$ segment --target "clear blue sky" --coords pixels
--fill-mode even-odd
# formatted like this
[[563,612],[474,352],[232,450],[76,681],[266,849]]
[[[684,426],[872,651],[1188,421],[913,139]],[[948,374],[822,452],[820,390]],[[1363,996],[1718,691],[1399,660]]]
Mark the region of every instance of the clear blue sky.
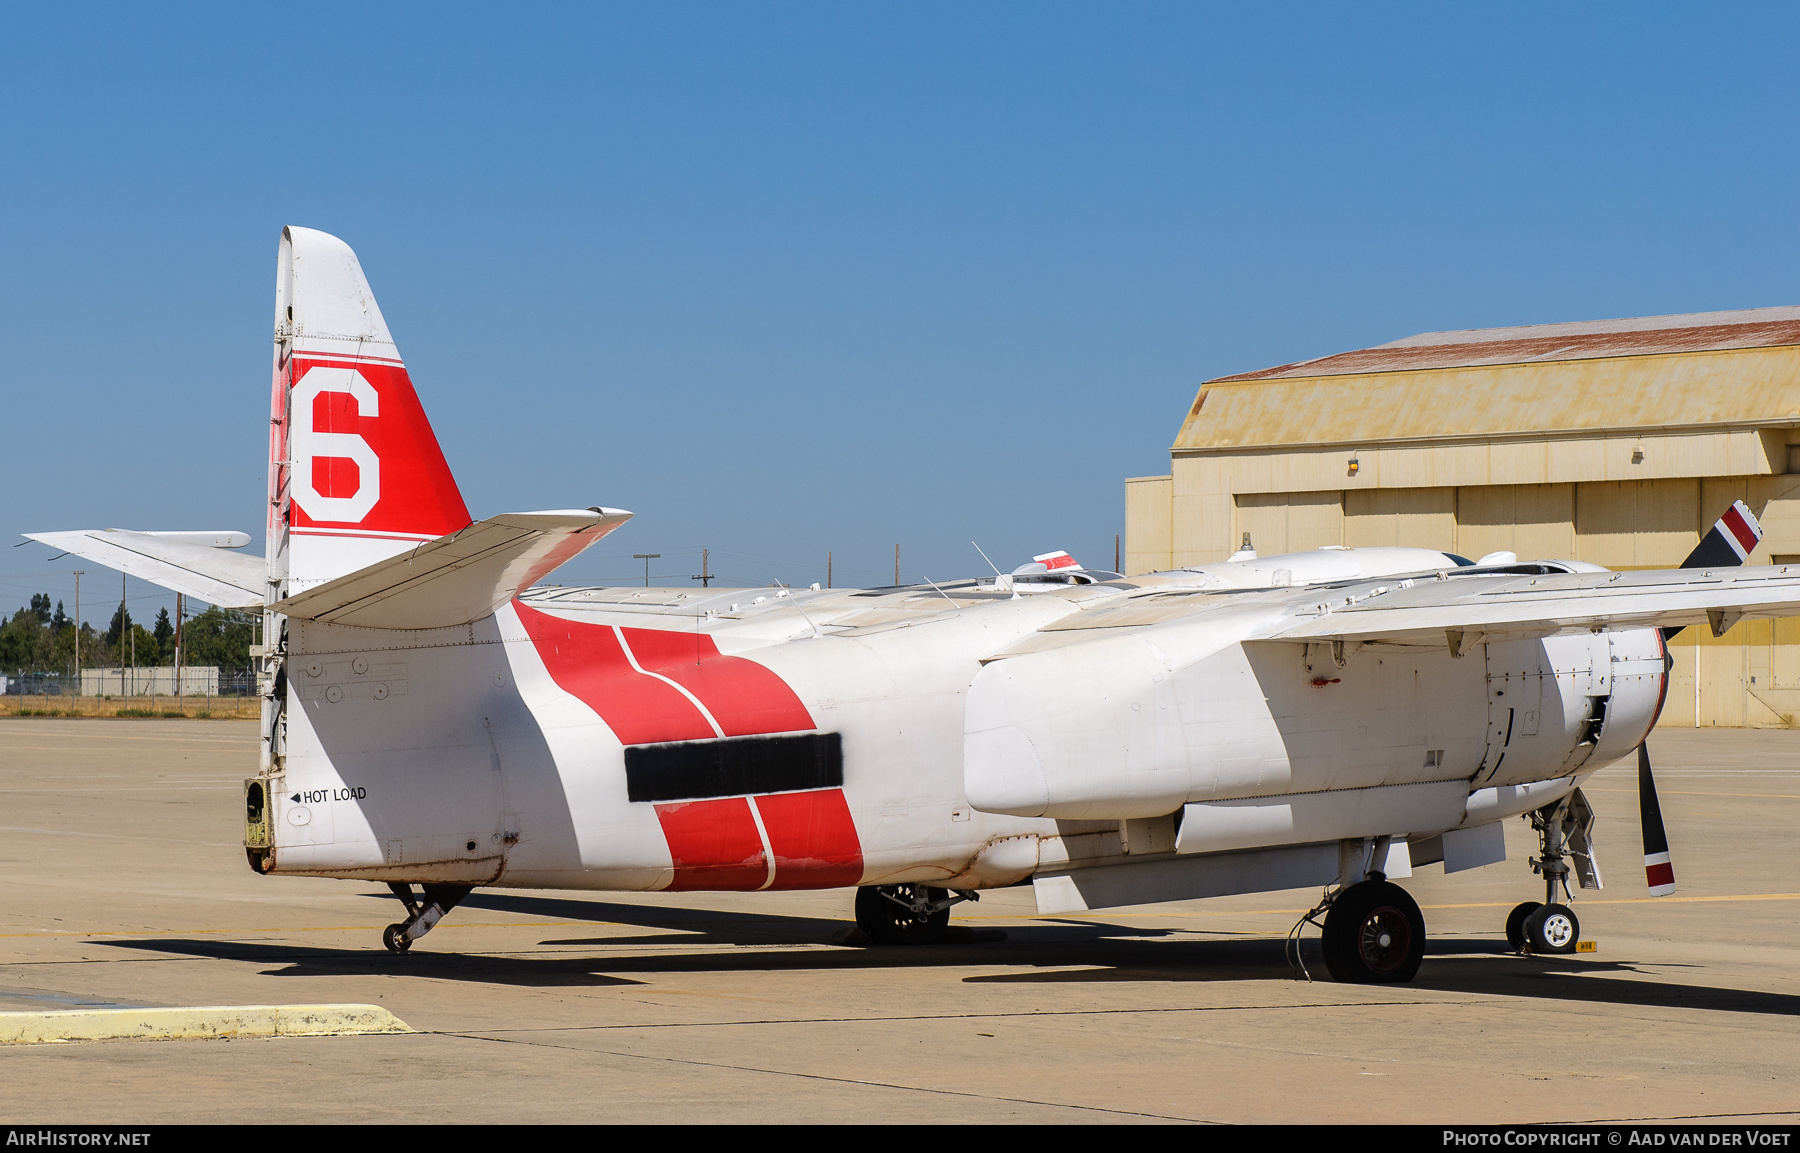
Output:
[[[832,549],[839,583],[886,583],[898,541],[906,580],[982,571],[971,537],[1007,568],[1052,547],[1110,565],[1126,476],[1167,472],[1167,448],[1200,380],[1431,330],[1800,303],[1796,218],[1799,9],[1790,6],[1005,4],[733,4],[10,6],[0,44],[0,397],[5,399],[0,534],[78,527],[244,528],[260,535],[273,269],[280,227],[291,222],[340,234],[358,250],[474,514],[607,503],[640,515],[561,578],[630,582],[633,552],[663,552],[653,573],[676,584],[711,547],[717,573],[741,583],[817,581]],[[0,612],[42,588],[66,598],[68,564],[31,544],[0,556]],[[104,625],[116,576],[83,585],[84,615]],[[146,620],[167,598],[133,581],[134,615]]]

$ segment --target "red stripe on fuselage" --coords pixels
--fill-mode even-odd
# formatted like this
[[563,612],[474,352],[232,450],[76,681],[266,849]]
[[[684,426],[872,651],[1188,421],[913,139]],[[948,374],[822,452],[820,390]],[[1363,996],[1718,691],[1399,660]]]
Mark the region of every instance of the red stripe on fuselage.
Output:
[[760,796],[755,801],[777,863],[773,889],[813,889],[854,885],[862,878],[863,862],[858,836],[841,788]]
[[746,797],[655,805],[656,812],[669,847],[675,870],[670,890],[706,890],[749,891],[762,888],[768,879],[767,859]]
[[[514,601],[515,611],[555,683],[593,709],[625,745],[706,739],[718,735],[694,702],[660,677],[679,684],[705,707],[728,737],[812,730],[815,724],[803,702],[773,671],[748,659],[721,655],[711,637],[686,631],[621,628],[567,620]],[[756,890],[768,883],[768,857],[750,805],[761,816],[776,863],[774,889],[805,889],[850,886],[861,879],[863,863],[859,839],[841,788],[801,792],[659,804],[654,806],[674,864],[673,890]]]
[[715,719],[726,737],[809,730],[814,727],[813,718],[795,693],[770,669],[747,659],[720,655],[712,637],[695,632],[622,628],[625,639],[641,667],[671,679],[693,694]]
[[[748,659],[721,655],[711,637],[686,631],[623,628],[572,621],[535,610],[515,600],[520,619],[556,684],[588,704],[626,745],[710,738],[718,735],[689,698],[659,677],[680,685],[704,706],[726,736],[805,731],[815,727],[809,712],[791,688],[769,669]],[[641,669],[633,668],[626,647]]]
[[527,633],[558,686],[583,701],[599,715],[624,745],[711,738],[717,734],[692,702],[672,686],[633,669],[613,627],[569,621],[533,609],[515,600],[513,604]]

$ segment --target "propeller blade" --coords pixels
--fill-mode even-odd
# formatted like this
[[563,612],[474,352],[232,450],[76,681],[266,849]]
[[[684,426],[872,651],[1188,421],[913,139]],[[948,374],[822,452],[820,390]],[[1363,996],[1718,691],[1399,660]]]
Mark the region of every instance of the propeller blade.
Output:
[[1654,896],[1662,896],[1674,893],[1676,888],[1667,838],[1654,784],[1646,742],[1638,747],[1638,759],[1640,810],[1646,877],[1650,892]]

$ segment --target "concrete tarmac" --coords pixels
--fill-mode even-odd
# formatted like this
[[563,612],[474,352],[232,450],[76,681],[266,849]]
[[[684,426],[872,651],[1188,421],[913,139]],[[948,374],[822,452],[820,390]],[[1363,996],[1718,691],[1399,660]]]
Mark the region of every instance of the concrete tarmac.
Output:
[[1430,865],[1404,883],[1424,908],[1431,943],[1418,980],[1406,986],[1342,986],[1324,977],[1314,932],[1305,947],[1315,980],[1298,979],[1284,958],[1284,935],[1318,894],[1312,890],[1039,918],[1027,886],[957,907],[952,923],[1005,929],[1006,942],[870,950],[830,944],[849,923],[852,892],[667,895],[481,890],[403,958],[386,954],[378,937],[399,906],[378,884],[253,875],[240,849],[240,779],[255,772],[255,727],[239,721],[0,719],[0,1010],[347,1002],[381,1004],[419,1031],[409,1035],[0,1045],[0,1122],[1236,1122],[1479,1123],[1623,1121],[1792,1122],[1800,1118],[1800,923],[1800,732],[1662,731],[1651,741],[1680,891],[1650,899],[1640,863],[1634,764],[1625,761],[1591,779],[1605,891],[1579,893],[1575,908],[1598,953],[1545,961],[1507,955],[1501,925],[1511,905],[1543,895],[1525,862],[1536,846],[1524,821],[1507,822],[1508,861],[1451,876]]

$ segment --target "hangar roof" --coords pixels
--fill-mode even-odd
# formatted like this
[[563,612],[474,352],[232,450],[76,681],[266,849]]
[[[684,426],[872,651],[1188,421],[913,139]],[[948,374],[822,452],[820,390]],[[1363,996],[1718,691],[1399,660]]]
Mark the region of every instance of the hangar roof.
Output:
[[1423,334],[1387,344],[1202,383],[1173,446],[1175,453],[1415,440],[1607,435],[1629,429],[1699,429],[1708,427],[1800,424],[1800,306]]
[[1213,382],[1323,376],[1508,364],[1794,345],[1800,345],[1800,305],[1753,309],[1596,321],[1425,333],[1377,346],[1220,378]]

